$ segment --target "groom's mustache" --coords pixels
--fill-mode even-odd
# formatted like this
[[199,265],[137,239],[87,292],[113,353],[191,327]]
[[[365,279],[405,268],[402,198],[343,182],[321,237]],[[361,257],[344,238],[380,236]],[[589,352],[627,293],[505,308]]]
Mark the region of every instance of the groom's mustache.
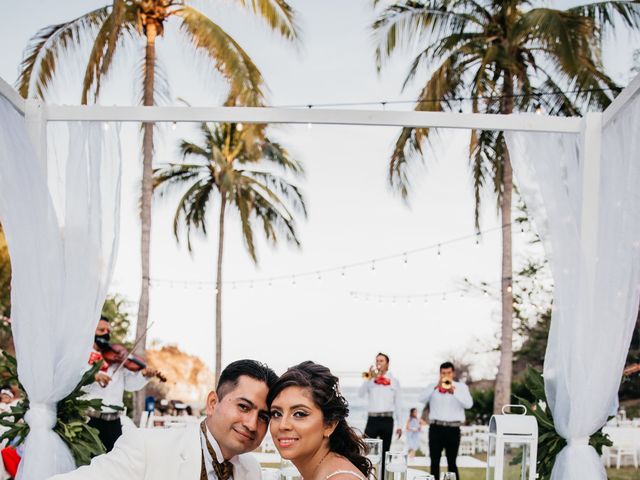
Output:
[[252,440],[255,440],[256,436],[256,433],[248,429],[247,427],[243,426],[240,426],[232,428],[238,433],[247,437]]

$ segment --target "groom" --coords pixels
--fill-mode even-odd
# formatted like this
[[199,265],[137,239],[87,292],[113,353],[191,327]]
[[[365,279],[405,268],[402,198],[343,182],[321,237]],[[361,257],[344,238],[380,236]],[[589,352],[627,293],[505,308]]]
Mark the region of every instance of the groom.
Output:
[[67,474],[53,476],[50,480],[111,480],[116,479],[141,480],[259,480],[261,476],[260,466],[256,459],[246,453],[255,450],[260,444],[265,436],[269,421],[266,399],[269,389],[277,379],[277,375],[267,366],[253,360],[239,360],[228,365],[221,374],[216,391],[209,392],[206,407],[207,417],[202,424],[184,429],[130,429],[116,443],[112,451],[94,458],[90,464]]

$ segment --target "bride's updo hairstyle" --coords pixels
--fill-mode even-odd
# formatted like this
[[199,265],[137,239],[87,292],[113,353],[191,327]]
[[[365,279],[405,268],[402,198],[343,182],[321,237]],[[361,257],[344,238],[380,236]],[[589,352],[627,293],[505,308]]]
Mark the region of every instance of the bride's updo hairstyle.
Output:
[[315,404],[322,412],[325,424],[338,423],[329,438],[329,450],[346,458],[368,479],[372,469],[372,464],[366,457],[366,447],[363,441],[347,423],[346,419],[349,412],[348,403],[339,390],[338,378],[332,374],[328,368],[310,361],[306,361],[288,369],[275,383],[270,389],[267,399],[267,404],[269,408],[276,397],[285,389],[291,387],[300,387],[308,390]]

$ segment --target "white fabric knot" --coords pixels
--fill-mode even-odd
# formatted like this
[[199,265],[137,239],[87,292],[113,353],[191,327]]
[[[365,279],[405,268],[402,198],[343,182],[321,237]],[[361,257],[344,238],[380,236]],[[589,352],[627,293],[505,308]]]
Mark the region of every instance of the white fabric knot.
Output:
[[567,443],[569,447],[573,447],[588,446],[589,444],[589,437],[578,437],[576,438],[571,438],[567,440]]
[[50,430],[55,427],[57,420],[57,409],[55,404],[37,403],[32,403],[25,415],[25,421],[32,430],[37,429],[43,429]]

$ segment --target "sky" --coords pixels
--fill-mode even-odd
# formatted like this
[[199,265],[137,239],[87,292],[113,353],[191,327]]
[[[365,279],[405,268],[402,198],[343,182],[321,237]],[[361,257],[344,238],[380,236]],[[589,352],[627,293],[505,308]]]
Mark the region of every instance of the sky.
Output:
[[[443,360],[463,357],[472,362],[474,377],[494,377],[498,356],[492,350],[499,330],[500,308],[498,297],[444,292],[460,290],[463,279],[496,283],[500,280],[500,239],[494,197],[483,197],[481,241],[477,246],[474,235],[473,198],[467,155],[468,131],[441,131],[421,168],[415,170],[415,186],[407,205],[387,184],[388,159],[399,129],[382,127],[284,125],[272,127],[270,133],[304,164],[307,176],[299,183],[307,200],[309,218],[298,223],[302,249],[280,245],[277,249],[258,241],[259,265],[253,265],[245,250],[237,221],[229,215],[225,248],[224,281],[254,279],[253,285],[227,285],[223,297],[223,363],[248,357],[265,361],[279,372],[308,358],[327,365],[347,383],[355,383],[379,350],[391,357],[391,368],[404,385],[420,386],[429,381]],[[359,102],[379,102],[366,108],[381,109],[381,101],[412,100],[426,76],[419,77],[403,92],[401,87],[412,52],[398,54],[379,75],[374,64],[374,41],[369,28],[374,17],[368,0],[290,1],[298,13],[303,39],[297,47],[282,41],[231,1],[190,1],[222,25],[252,57],[265,76],[271,105],[312,105]],[[150,339],[159,344],[174,344],[214,365],[214,286],[217,245],[216,206],[211,206],[209,237],[196,237],[191,253],[173,237],[172,222],[177,196],[156,200],[153,211],[151,265]],[[141,172],[139,128],[128,123],[122,127],[123,189],[119,252],[110,292],[126,298],[131,316],[136,316],[140,277],[138,201]],[[90,0],[51,2],[25,0],[6,7],[0,20],[0,77],[13,84],[29,37],[43,26],[73,18],[105,2]],[[179,97],[197,106],[220,105],[226,90],[219,76],[188,51],[170,24],[157,46],[162,71],[169,87],[163,104],[179,104]],[[98,102],[105,105],[128,105],[137,103],[139,79],[135,72],[143,52],[139,43],[121,54]],[[608,72],[622,84],[628,83],[634,37],[621,34],[607,40],[604,59]],[[77,56],[64,58],[50,101],[70,104],[79,102],[82,67]],[[178,160],[177,139],[197,139],[194,125],[182,124],[175,129],[162,125],[156,143],[156,166]],[[514,226],[514,265],[542,252],[528,244],[531,235]],[[301,274],[360,262],[361,267],[305,277]],[[263,279],[294,275],[298,278],[268,283]],[[576,3],[563,1],[546,3],[560,8]],[[411,256],[402,253],[433,246]],[[412,105],[394,105],[393,109],[410,109]],[[390,261],[370,261],[396,255]],[[402,296],[416,295],[409,304]],[[468,240],[449,243],[463,236]]]

